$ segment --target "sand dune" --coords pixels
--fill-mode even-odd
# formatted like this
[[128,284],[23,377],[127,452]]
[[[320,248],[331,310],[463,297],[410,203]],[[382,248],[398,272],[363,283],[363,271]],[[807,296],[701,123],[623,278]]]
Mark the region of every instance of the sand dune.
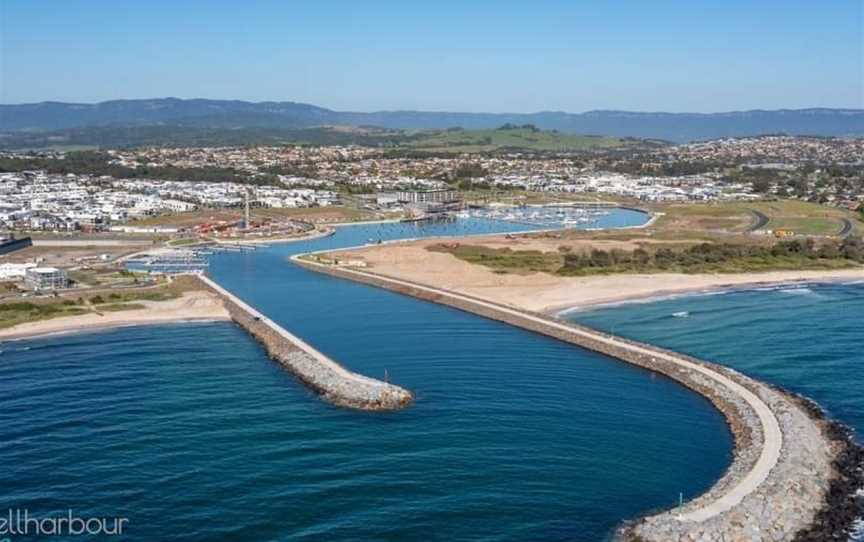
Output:
[[582,277],[561,277],[544,273],[520,274],[497,274],[486,267],[465,262],[447,253],[426,251],[425,245],[439,241],[421,241],[377,246],[340,253],[343,257],[366,260],[370,271],[479,297],[526,310],[547,312],[670,294],[758,284],[802,281],[864,280],[864,269],[827,270],[823,271],[778,271],[759,273],[725,274],[686,274],[674,273],[652,274],[630,274]]

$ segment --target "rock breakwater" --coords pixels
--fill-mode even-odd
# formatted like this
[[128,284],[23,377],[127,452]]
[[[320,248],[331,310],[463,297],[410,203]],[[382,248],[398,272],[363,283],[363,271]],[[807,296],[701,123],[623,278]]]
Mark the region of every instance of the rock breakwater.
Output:
[[222,300],[233,321],[243,328],[264,345],[270,357],[287,368],[303,383],[331,403],[348,408],[377,411],[396,410],[404,408],[413,402],[413,395],[409,391],[394,385],[354,373],[328,358],[205,276],[195,275],[204,287],[216,293]]
[[667,376],[703,395],[724,414],[735,439],[735,456],[726,473],[708,492],[678,508],[630,521],[617,530],[616,539],[624,541],[757,541],[772,542],[837,539],[824,537],[828,532],[839,534],[850,527],[854,497],[848,491],[854,484],[854,471],[861,450],[851,444],[848,435],[813,411],[799,398],[725,367],[660,348],[604,333],[547,316],[489,302],[478,298],[355,269],[328,266],[302,257],[293,257],[296,263],[313,270],[380,287],[501,321],[587,348]]

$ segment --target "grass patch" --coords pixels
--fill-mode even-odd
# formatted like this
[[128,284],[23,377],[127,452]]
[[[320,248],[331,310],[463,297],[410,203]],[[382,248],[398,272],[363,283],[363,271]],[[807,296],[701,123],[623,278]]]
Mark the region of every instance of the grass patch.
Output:
[[115,291],[110,293],[98,294],[89,298],[89,302],[93,305],[101,305],[107,303],[126,303],[136,301],[164,301],[177,298],[183,293],[172,288],[168,285],[158,289],[150,290]]
[[429,246],[426,250],[449,253],[466,262],[485,266],[497,274],[511,273],[524,274],[543,272],[563,276],[579,276],[633,273],[738,273],[783,270],[825,270],[858,267],[864,262],[864,243],[859,239],[850,238],[841,242],[829,241],[818,245],[812,241],[783,241],[770,245],[719,243],[695,243],[688,246],[679,244],[646,244],[634,250],[597,250],[573,252],[564,245],[556,252],[550,252],[443,243]]
[[77,305],[69,305],[59,301],[52,303],[12,302],[6,303],[0,303],[0,329],[14,326],[23,323],[44,320],[64,316],[69,316],[83,314],[89,311]]
[[[186,292],[201,289],[200,283],[192,277],[178,276],[171,283],[155,288],[144,288],[121,290],[106,290],[86,297],[33,298],[27,301],[10,301],[0,303],[0,329],[14,326],[23,323],[44,320],[59,317],[90,313],[94,311],[109,312],[142,309],[146,309],[145,305],[139,302],[150,301],[165,301],[178,298]],[[70,295],[75,295],[73,291]]]
[[754,223],[753,211],[761,212],[769,218],[769,223],[763,228],[768,230],[787,229],[802,235],[835,235],[841,230],[843,217],[851,220],[856,226],[862,226],[861,216],[844,209],[795,200],[773,200],[769,201],[706,203],[678,203],[656,206],[656,210],[664,213],[655,224],[655,229],[663,229],[681,231],[708,230],[732,232],[743,232],[749,229]]
[[771,218],[766,228],[773,230],[789,230],[797,234],[808,235],[830,235],[839,233],[842,226],[838,220],[830,218],[808,217],[783,217],[781,218]]
[[458,258],[471,263],[485,266],[497,272],[506,273],[528,274],[538,272],[554,273],[562,266],[563,260],[559,254],[550,253],[534,250],[515,251],[509,248],[502,248],[498,249],[474,245],[455,245],[440,244],[431,246],[427,249],[434,252],[444,252],[452,254]]
[[169,246],[183,246],[193,244],[198,242],[198,238],[184,238],[182,239],[178,239],[167,242]]
[[131,303],[112,303],[97,306],[95,310],[102,312],[113,312],[144,309],[147,307],[141,304]]
[[[508,149],[559,152],[622,148],[635,145],[635,141],[615,137],[574,135],[551,131],[545,131],[523,127],[514,127],[507,129],[472,130],[450,130],[423,132],[412,137],[403,147],[434,152],[453,152],[476,153]],[[646,142],[640,142],[643,146]]]

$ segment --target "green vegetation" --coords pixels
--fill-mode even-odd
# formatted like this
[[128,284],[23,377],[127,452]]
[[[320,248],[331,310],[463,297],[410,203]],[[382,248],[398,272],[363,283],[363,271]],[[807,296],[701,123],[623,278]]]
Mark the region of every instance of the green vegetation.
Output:
[[164,301],[178,297],[181,294],[167,286],[161,288],[149,290],[137,290],[117,291],[105,294],[101,294],[93,296],[88,301],[94,305],[99,305],[105,303],[124,303],[134,301]]
[[80,150],[143,147],[205,147],[275,145],[356,145],[404,151],[408,153],[420,148],[425,152],[478,152],[488,150],[515,149],[542,151],[580,151],[601,148],[619,148],[632,147],[646,150],[662,144],[658,141],[588,136],[571,136],[552,131],[542,131],[531,125],[505,125],[496,130],[464,130],[460,128],[415,132],[371,127],[325,126],[306,128],[286,128],[275,126],[199,126],[193,125],[96,126],[46,131],[24,131],[6,132],[0,140],[0,149],[40,149]]
[[82,314],[88,311],[74,302],[71,305],[65,302],[57,302],[47,303],[19,302],[0,303],[0,329],[10,327],[22,323],[43,320],[63,316],[68,316]]
[[6,132],[0,140],[0,149],[73,149],[149,147],[198,147],[221,146],[276,145],[347,145],[351,144],[372,146],[395,144],[405,135],[398,132],[372,128],[368,129],[339,127],[293,128],[265,127],[235,127],[227,128],[195,126],[150,126],[98,126],[46,131],[24,131]]
[[202,167],[184,168],[170,166],[158,167],[145,166],[134,168],[110,164],[108,154],[97,152],[87,151],[68,153],[64,159],[45,158],[41,157],[13,158],[7,157],[0,158],[0,172],[12,172],[25,170],[42,169],[54,174],[91,174],[99,176],[107,175],[116,178],[155,178],[169,180],[201,182],[228,182],[258,184],[268,184],[268,177],[251,177],[246,174],[242,174],[231,168]]
[[[350,222],[380,219],[376,214],[366,210],[340,206],[327,206],[325,207],[279,208],[257,208],[252,211],[253,221],[263,219],[292,219],[305,221],[326,223],[331,222]],[[133,225],[142,227],[149,226],[160,226],[191,227],[201,223],[222,221],[231,222],[240,220],[242,216],[241,210],[229,208],[206,209],[182,213],[170,213],[129,222]],[[169,244],[177,246],[197,241],[195,238],[183,242],[173,241]]]
[[533,250],[523,250],[517,251],[507,248],[498,249],[474,245],[452,244],[438,244],[429,246],[428,250],[435,252],[446,252],[470,263],[483,265],[497,272],[523,274],[538,272],[556,273],[561,267],[563,262],[561,255],[553,253]]
[[97,306],[95,310],[102,312],[113,312],[142,309],[146,308],[143,304],[129,303],[113,303],[111,304],[105,304]]
[[69,272],[69,277],[77,286],[82,287],[132,286],[138,284],[142,280],[146,281],[150,280],[140,273],[136,273],[125,270],[115,270],[103,268],[104,269],[78,269]]
[[829,207],[810,202],[795,200],[766,200],[768,201],[710,203],[706,204],[674,204],[659,206],[657,210],[664,213],[656,223],[655,228],[666,230],[687,231],[707,231],[744,232],[753,227],[754,221],[753,211],[758,211],[769,218],[769,222],[761,229],[770,230],[788,230],[801,235],[836,235],[843,227],[842,219],[846,218],[861,227],[861,216],[841,208]]
[[199,241],[197,238],[182,238],[180,239],[176,239],[168,242],[167,245],[175,247],[188,245],[196,243]]
[[819,217],[780,217],[776,218],[771,218],[766,228],[773,230],[784,230],[814,235],[828,235],[837,234],[841,228],[841,224],[835,219]]
[[403,143],[403,147],[433,152],[456,152],[473,153],[512,150],[523,150],[557,152],[584,151],[588,150],[622,148],[644,142],[630,139],[600,136],[586,136],[566,134],[555,131],[542,131],[532,126],[514,126],[506,125],[498,129],[490,130],[470,130],[454,129],[419,133],[412,136]]
[[155,288],[142,288],[118,290],[106,290],[84,297],[35,298],[31,301],[18,301],[0,302],[0,329],[9,327],[23,323],[96,312],[108,312],[144,309],[145,305],[135,302],[152,301],[164,301],[177,298],[185,292],[200,289],[200,283],[193,278],[180,276],[168,283]]
[[557,253],[531,250],[517,251],[507,248],[498,249],[473,245],[441,244],[430,246],[428,250],[449,253],[465,261],[486,266],[498,273],[522,273],[545,272],[565,276],[624,273],[656,273],[669,272],[692,273],[729,273],[780,270],[825,269],[853,267],[864,263],[864,242],[858,238],[848,238],[841,241],[827,241],[818,245],[812,239],[783,241],[768,246],[738,243],[699,243],[682,248],[674,245],[646,245],[631,251],[617,250],[606,251],[597,249],[573,253],[567,246],[562,246]]

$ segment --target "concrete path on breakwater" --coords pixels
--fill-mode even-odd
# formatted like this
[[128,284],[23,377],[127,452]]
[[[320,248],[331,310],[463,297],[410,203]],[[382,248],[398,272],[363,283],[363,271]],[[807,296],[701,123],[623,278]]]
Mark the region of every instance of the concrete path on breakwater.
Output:
[[352,372],[326,356],[249,305],[205,275],[195,275],[207,287],[220,296],[233,320],[264,344],[271,356],[289,369],[304,383],[329,401],[340,406],[365,410],[394,410],[403,408],[413,403],[413,395],[403,388]]
[[727,368],[649,345],[473,297],[367,271],[323,264],[301,255],[291,258],[300,265],[321,272],[393,290],[397,292],[440,303],[561,339],[664,374],[706,396],[726,415],[736,441],[735,457],[726,474],[709,491],[680,509],[650,516],[629,524],[618,533],[621,540],[687,540],[793,540],[796,533],[812,527],[826,507],[827,490],[836,477],[832,464],[838,445],[826,435],[824,424],[815,419],[790,396]]

